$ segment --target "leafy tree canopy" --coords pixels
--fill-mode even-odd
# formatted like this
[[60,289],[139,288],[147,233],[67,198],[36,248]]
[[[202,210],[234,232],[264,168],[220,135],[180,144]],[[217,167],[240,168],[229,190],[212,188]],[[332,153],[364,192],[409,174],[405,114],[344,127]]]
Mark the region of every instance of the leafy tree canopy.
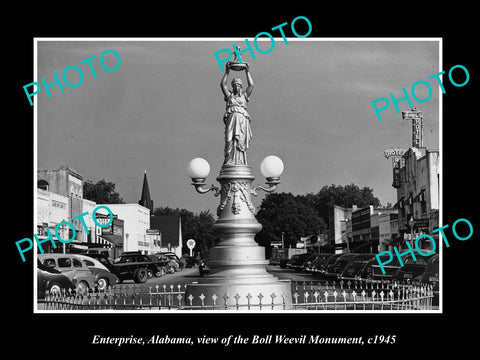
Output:
[[89,180],[85,181],[83,185],[83,198],[96,202],[98,204],[121,204],[126,203],[121,196],[115,190],[116,185],[112,182],[108,182],[103,179],[95,183]]
[[269,194],[264,198],[257,215],[257,219],[263,226],[262,231],[258,233],[255,239],[259,244],[268,248],[272,241],[280,241],[283,232],[285,246],[292,246],[303,237],[320,234],[327,229],[329,210],[335,205],[346,207],[351,207],[356,204],[359,208],[371,205],[379,208],[380,200],[374,196],[371,188],[365,187],[361,188],[353,183],[345,186],[339,185],[324,186],[316,195],[312,193],[294,196],[290,193],[275,193]]
[[326,224],[318,215],[315,210],[303,196],[295,196],[290,193],[273,193],[266,196],[261,205],[257,215],[257,219],[263,226],[261,231],[256,235],[256,241],[263,246],[268,246],[273,241],[277,241],[281,240],[283,232],[285,246],[295,246],[296,242],[302,237],[316,235],[325,230]]
[[373,195],[373,189],[366,187],[361,188],[353,183],[345,186],[339,185],[324,186],[317,194],[308,194],[307,198],[310,204],[314,206],[320,216],[328,223],[328,211],[333,207],[331,206],[336,205],[348,208],[356,204],[359,208],[371,205],[375,207],[380,207],[380,200]]

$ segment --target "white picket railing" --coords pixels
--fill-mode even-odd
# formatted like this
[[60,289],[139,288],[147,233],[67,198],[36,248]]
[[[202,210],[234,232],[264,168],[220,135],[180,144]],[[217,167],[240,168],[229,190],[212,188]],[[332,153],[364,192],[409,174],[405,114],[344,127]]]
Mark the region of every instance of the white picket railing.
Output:
[[293,282],[292,287],[292,305],[288,304],[284,298],[275,294],[248,294],[243,297],[237,294],[230,298],[225,294],[213,294],[208,298],[203,293],[195,299],[191,294],[185,295],[186,285],[127,286],[115,286],[103,291],[80,293],[72,291],[52,294],[47,292],[45,298],[38,301],[38,309],[51,310],[202,310],[277,310],[281,309],[292,310],[432,310],[433,292],[431,286],[393,283],[369,284],[346,283],[306,282]]

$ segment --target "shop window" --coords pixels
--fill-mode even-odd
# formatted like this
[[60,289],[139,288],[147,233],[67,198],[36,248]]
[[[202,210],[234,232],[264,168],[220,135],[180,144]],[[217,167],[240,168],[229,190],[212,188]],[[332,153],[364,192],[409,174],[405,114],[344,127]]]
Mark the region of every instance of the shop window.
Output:
[[421,201],[423,202],[420,202],[421,209],[421,213],[424,214],[427,212],[427,205],[426,201]]
[[38,188],[48,191],[49,189],[49,183],[45,180],[42,179],[37,181],[37,188]]

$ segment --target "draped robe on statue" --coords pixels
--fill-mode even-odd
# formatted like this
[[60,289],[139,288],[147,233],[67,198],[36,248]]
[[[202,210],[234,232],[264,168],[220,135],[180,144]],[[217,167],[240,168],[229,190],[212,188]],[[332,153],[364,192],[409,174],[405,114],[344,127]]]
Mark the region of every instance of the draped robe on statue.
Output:
[[247,106],[248,98],[246,94],[242,93],[240,95],[236,95],[232,92],[229,96],[225,98],[226,104],[226,111],[223,119],[225,126],[225,158],[224,165],[247,165],[246,150],[248,149],[252,134],[250,124],[250,117],[247,111]]

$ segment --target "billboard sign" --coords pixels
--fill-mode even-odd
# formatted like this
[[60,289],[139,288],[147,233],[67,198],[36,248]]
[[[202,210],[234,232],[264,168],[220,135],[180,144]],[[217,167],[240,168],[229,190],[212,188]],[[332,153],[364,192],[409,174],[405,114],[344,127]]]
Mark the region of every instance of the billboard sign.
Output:
[[402,111],[402,120],[412,120],[412,147],[416,147],[418,148],[423,147],[423,112],[417,109],[413,109],[409,111]]

